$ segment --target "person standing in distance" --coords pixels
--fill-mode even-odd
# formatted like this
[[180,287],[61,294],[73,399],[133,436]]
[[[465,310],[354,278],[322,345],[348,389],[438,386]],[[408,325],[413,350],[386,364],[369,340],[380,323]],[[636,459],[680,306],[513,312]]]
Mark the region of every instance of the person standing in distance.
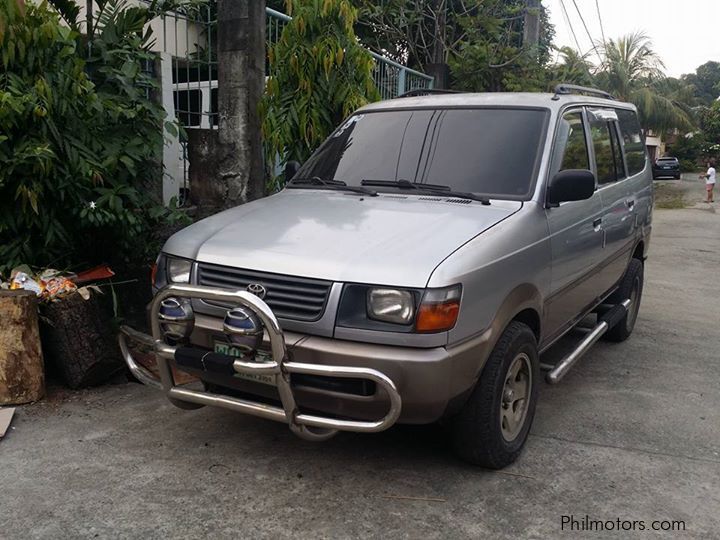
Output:
[[716,182],[716,178],[715,159],[710,159],[707,164],[708,168],[706,173],[698,177],[701,179],[705,179],[706,185],[706,198],[705,202],[710,203],[714,202],[713,194],[713,190]]

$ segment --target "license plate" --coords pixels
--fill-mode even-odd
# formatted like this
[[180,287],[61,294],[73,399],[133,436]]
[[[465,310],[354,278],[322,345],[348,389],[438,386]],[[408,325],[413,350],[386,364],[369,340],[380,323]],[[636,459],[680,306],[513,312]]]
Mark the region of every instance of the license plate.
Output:
[[[275,377],[274,375],[247,373],[241,373],[235,372],[234,377],[272,386],[276,386]],[[235,347],[228,343],[223,341],[214,341],[214,352],[237,358],[244,356],[243,352],[240,348]],[[259,352],[255,354],[256,361],[269,361],[270,359],[267,355]]]
[[664,166],[661,168],[666,169],[671,169],[671,167],[669,166]]

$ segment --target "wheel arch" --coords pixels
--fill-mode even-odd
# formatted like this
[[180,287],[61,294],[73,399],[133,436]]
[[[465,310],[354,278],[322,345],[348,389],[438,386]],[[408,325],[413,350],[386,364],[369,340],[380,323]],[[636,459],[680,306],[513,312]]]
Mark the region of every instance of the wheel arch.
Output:
[[637,244],[635,248],[631,258],[640,260],[642,263],[646,259],[645,250],[645,242],[641,239]]
[[521,322],[530,327],[539,343],[542,336],[542,295],[535,285],[527,283],[518,286],[509,293],[497,311],[490,326],[490,351],[495,345],[511,322],[516,321]]
[[508,325],[513,321],[518,321],[528,326],[533,332],[538,343],[540,342],[541,332],[541,321],[539,312],[532,308],[526,308],[515,315],[513,319],[508,324]]

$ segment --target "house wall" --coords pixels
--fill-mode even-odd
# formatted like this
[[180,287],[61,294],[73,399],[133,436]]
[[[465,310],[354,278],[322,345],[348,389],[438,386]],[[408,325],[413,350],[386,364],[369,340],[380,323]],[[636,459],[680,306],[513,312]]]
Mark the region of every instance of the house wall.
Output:
[[[168,17],[154,19],[149,25],[153,33],[153,42],[151,49],[155,52],[168,52],[174,56],[184,58],[196,52],[199,44],[203,48],[207,47],[207,41],[200,26],[180,16],[166,16]],[[81,2],[79,19],[83,22],[81,29],[85,32],[86,10],[85,3]],[[128,5],[148,5],[141,0],[127,0]],[[94,19],[98,14],[97,4],[93,3],[94,9]]]

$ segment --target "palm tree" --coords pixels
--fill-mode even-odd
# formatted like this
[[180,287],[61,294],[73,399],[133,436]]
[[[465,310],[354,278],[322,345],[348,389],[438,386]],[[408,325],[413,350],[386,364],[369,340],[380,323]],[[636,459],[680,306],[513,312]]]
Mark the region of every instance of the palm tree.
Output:
[[638,109],[643,127],[657,131],[662,131],[675,128],[686,131],[693,128],[695,122],[689,107],[678,99],[685,93],[665,84],[666,78],[663,72],[664,65],[658,54],[654,51],[652,42],[648,36],[642,32],[636,32],[613,40],[609,40],[602,48],[604,52],[604,62],[597,75],[597,84],[621,100],[634,103]]
[[558,51],[560,61],[551,67],[551,78],[552,80],[551,89],[555,84],[562,83],[576,84],[584,86],[593,86],[593,76],[590,74],[593,67],[587,59],[588,54],[583,55],[571,47],[561,47]]

